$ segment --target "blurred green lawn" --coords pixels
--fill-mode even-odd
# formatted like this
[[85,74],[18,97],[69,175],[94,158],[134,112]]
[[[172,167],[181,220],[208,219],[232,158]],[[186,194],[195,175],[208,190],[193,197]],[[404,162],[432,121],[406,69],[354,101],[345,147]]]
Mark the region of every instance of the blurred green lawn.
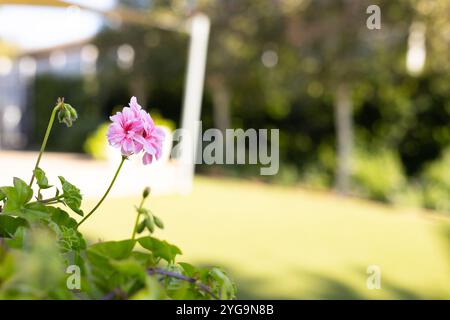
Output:
[[[369,298],[394,299],[450,298],[450,219],[414,209],[398,209],[357,199],[343,199],[332,194],[256,183],[198,177],[192,194],[154,197],[147,203],[154,213],[163,218],[167,229],[155,235],[179,246],[184,253],[179,260],[203,264],[214,264],[223,265],[237,282],[239,298],[276,298],[299,299]],[[94,239],[110,240],[129,237],[135,217],[133,206],[139,203],[138,194],[135,198],[111,199],[81,228]],[[381,290],[370,290],[366,288],[367,270],[368,265],[378,265],[381,269]],[[84,208],[90,208],[94,202],[87,201]]]

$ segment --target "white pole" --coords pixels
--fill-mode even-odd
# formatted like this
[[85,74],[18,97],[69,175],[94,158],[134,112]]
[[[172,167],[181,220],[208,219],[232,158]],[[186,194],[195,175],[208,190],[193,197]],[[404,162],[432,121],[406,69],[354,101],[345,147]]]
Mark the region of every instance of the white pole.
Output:
[[203,14],[197,14],[190,18],[190,40],[185,88],[182,112],[182,128],[187,134],[186,139],[181,139],[181,154],[180,156],[181,172],[180,182],[181,192],[186,193],[192,189],[192,185],[195,168],[195,158],[197,150],[198,124],[200,120],[202,98],[204,85],[205,69],[206,65],[210,24],[209,18]]

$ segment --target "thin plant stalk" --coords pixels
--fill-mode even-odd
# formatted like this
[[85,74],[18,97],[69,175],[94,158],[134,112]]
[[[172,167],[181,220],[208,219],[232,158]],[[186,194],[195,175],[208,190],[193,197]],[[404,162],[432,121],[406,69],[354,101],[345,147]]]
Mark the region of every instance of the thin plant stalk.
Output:
[[41,148],[35,165],[29,185],[31,187],[34,181],[35,177],[35,172],[38,167],[41,160],[42,155],[45,150],[48,139],[56,116],[57,111],[61,108],[59,102],[58,105],[54,107],[48,124]]
[[115,182],[122,167],[124,162],[127,158],[128,157],[122,156],[122,159],[118,168],[110,184],[102,198],[100,200],[92,210],[78,223],[77,227],[78,227],[92,215],[99,207],[105,199],[106,198]]
[[143,197],[137,211],[137,215],[136,218],[132,235],[132,240],[134,240],[136,236],[137,229],[140,215],[141,215],[141,210],[143,206],[145,199],[145,197]]

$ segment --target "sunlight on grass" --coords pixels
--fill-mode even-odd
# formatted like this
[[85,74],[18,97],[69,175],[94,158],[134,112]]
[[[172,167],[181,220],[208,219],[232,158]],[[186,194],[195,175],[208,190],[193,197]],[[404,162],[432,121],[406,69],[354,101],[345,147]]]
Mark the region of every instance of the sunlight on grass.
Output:
[[[339,198],[331,194],[238,181],[197,178],[193,194],[185,196],[164,196],[151,198],[147,206],[165,221],[166,229],[158,235],[165,240],[182,245],[183,256],[179,259],[199,263],[224,265],[237,282],[239,297],[244,298],[422,298],[450,298],[450,224],[448,218],[434,218],[431,214],[414,210],[402,210],[361,200]],[[133,205],[138,204],[140,194],[133,198],[112,198],[81,228],[93,239],[109,240],[126,238],[130,235],[135,216]],[[366,270],[369,265],[379,265],[382,273],[381,290],[368,290],[366,286]],[[91,207],[95,201],[86,201],[85,208]]]

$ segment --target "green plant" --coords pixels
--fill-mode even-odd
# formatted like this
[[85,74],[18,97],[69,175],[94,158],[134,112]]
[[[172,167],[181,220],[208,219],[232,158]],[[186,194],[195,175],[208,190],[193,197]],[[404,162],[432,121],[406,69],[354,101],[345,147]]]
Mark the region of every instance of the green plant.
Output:
[[[181,251],[177,246],[153,236],[156,231],[164,227],[162,220],[144,205],[150,194],[150,189],[144,190],[140,204],[136,208],[137,218],[129,240],[101,242],[89,245],[78,227],[89,218],[104,201],[112,187],[121,168],[128,157],[123,155],[118,169],[104,195],[93,209],[86,214],[81,208],[82,196],[79,189],[60,175],[60,187],[51,186],[45,173],[39,166],[43,154],[55,119],[69,126],[77,119],[77,112],[61,98],[53,110],[36,164],[29,184],[18,178],[13,178],[13,186],[0,187],[0,280],[0,298],[14,299],[235,299],[236,287],[223,270],[217,267],[207,268],[197,268],[188,263],[178,262],[176,258],[181,255]],[[55,188],[54,197],[44,198],[41,190]],[[79,222],[70,215],[84,217]],[[35,183],[37,192],[32,191]]]
[[450,212],[450,196],[449,198],[450,190],[450,148],[444,149],[444,151],[442,156],[437,160],[429,164],[424,170],[421,179],[423,183],[423,188],[424,206],[428,208],[449,212]]
[[362,150],[357,150],[354,165],[354,182],[356,191],[360,194],[374,199],[389,202],[393,201],[393,195],[403,190],[407,182],[402,167],[401,162],[396,153],[381,148],[374,152],[370,152]]

